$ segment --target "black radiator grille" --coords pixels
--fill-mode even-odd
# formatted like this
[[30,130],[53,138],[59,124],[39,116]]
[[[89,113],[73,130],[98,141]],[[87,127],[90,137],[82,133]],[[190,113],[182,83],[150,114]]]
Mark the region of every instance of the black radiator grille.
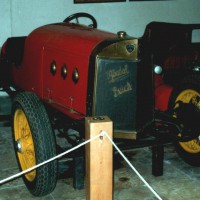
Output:
[[97,58],[97,67],[95,83],[93,111],[94,111],[94,115],[98,116],[105,115],[109,116],[113,121],[115,130],[124,130],[131,131],[135,130],[136,125],[137,91],[137,79],[138,61],[128,60]]

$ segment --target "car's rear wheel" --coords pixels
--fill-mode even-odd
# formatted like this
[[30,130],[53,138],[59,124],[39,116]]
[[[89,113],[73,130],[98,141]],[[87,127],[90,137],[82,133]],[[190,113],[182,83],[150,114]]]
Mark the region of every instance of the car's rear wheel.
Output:
[[[200,81],[199,76],[191,75],[193,76],[189,76],[182,81],[177,87],[175,87],[170,100],[170,109],[173,110],[173,116],[179,119],[183,124],[191,133],[192,135],[192,130],[196,131],[197,132],[193,135],[196,135],[196,137],[188,141],[175,142],[175,146],[178,153],[183,159],[185,161],[189,164],[195,166],[200,166],[200,138],[199,127],[198,123],[200,123],[199,113],[200,111]],[[184,109],[185,108],[189,108],[187,112],[183,112],[177,113],[177,111],[181,105],[185,105]],[[181,139],[184,133],[180,133],[179,135]],[[181,113],[183,114],[186,116],[181,116]],[[195,112],[191,111],[195,109]],[[192,114],[189,113],[194,113]]]
[[[39,100],[35,94],[31,93],[25,92],[17,95],[14,99],[12,108],[13,124],[12,123],[15,148],[18,163],[21,170],[25,170],[50,158],[56,155],[55,138],[45,109],[43,105]],[[35,196],[43,196],[51,192],[54,188],[56,184],[57,178],[57,162],[53,161],[34,170],[28,173],[23,176],[24,181],[29,191]]]

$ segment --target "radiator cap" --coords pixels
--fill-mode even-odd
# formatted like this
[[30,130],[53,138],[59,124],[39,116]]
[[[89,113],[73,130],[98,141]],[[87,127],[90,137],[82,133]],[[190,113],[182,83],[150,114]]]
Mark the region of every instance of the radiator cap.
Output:
[[117,32],[117,34],[119,38],[123,38],[127,36],[127,33],[124,31],[121,31]]

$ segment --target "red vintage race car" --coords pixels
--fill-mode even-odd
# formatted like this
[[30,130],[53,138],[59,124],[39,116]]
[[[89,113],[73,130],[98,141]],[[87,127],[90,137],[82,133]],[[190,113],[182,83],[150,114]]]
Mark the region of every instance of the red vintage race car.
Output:
[[[20,168],[24,170],[57,154],[55,136],[55,129],[64,135],[73,146],[79,143],[84,139],[84,120],[86,116],[93,116],[100,120],[102,116],[109,116],[114,124],[114,138],[118,141],[123,141],[124,146],[134,147],[134,141],[139,141],[142,146],[146,145],[147,138],[151,138],[151,145],[162,143],[166,140],[174,141],[179,153],[185,161],[193,165],[200,166],[200,128],[198,123],[200,118],[200,64],[200,42],[191,42],[193,32],[198,30],[200,26],[196,24],[190,25],[173,24],[153,22],[147,26],[144,35],[140,38],[129,37],[124,31],[120,31],[116,34],[103,31],[97,29],[97,23],[94,17],[86,13],[78,13],[68,17],[61,23],[50,24],[37,28],[27,36],[8,38],[2,47],[0,61],[0,87],[13,98],[12,107],[12,124],[15,149]],[[49,193],[54,189],[57,178],[57,162],[54,161],[25,175],[24,180],[31,193],[36,196],[41,196]],[[92,24],[87,26],[78,23],[82,17],[91,19]]]

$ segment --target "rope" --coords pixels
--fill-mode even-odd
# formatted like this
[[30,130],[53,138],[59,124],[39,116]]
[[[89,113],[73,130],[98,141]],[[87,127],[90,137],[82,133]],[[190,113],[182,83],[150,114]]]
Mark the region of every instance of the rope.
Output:
[[104,136],[104,135],[107,137],[114,147],[124,159],[131,168],[143,182],[149,189],[157,198],[157,199],[162,200],[162,199],[155,191],[145,180],[136,169],[130,162],[122,152],[113,141],[107,133],[108,132],[102,131],[101,130],[100,134],[99,134],[84,142],[62,153],[56,156],[41,163],[21,172],[4,179],[0,181],[0,185],[1,185],[16,178],[33,170],[57,159],[60,158],[65,155],[75,150],[100,137],[100,138]]
[[140,174],[136,169],[130,162],[122,152],[113,141],[108,134],[104,131],[101,132],[101,137],[102,135],[106,135],[109,140],[115,148],[124,159],[131,168],[143,182],[150,190],[159,200],[163,200],[162,199],[156,192],[146,181]]
[[59,158],[60,158],[65,155],[85,145],[90,142],[91,142],[96,139],[100,136],[102,135],[100,134],[96,136],[95,136],[92,138],[72,148],[58,155],[43,162],[39,164],[27,169],[23,171],[21,171],[21,172],[11,176],[0,181],[0,185],[5,183],[6,182],[7,182],[21,176],[22,175],[36,169],[37,168],[42,166]]

